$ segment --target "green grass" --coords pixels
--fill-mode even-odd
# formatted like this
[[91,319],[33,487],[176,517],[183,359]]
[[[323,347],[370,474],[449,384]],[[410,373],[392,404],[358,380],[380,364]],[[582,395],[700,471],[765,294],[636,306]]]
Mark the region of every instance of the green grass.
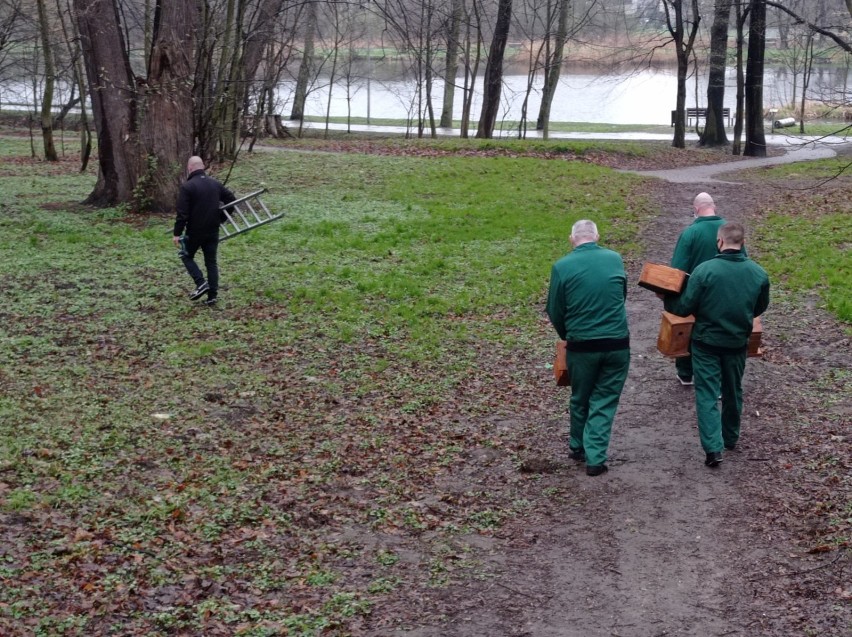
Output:
[[[221,244],[222,307],[212,310],[185,299],[191,284],[170,243],[171,216],[129,216],[121,209],[95,210],[76,205],[94,186],[93,168],[81,176],[73,158],[56,165],[30,160],[28,140],[0,140],[0,187],[7,203],[0,221],[0,288],[3,298],[0,361],[0,542],[4,548],[0,594],[0,632],[14,634],[22,625],[68,635],[107,634],[112,622],[140,635],[205,634],[215,625],[242,634],[345,634],[347,624],[379,607],[400,587],[445,585],[458,575],[433,572],[428,552],[419,571],[365,537],[371,533],[417,537],[428,529],[442,545],[460,530],[492,529],[514,510],[498,493],[483,493],[438,515],[412,504],[432,489],[433,477],[462,463],[468,445],[483,445],[493,435],[482,416],[511,408],[511,397],[497,408],[488,392],[470,392],[465,386],[478,356],[537,359],[550,335],[541,323],[542,297],[552,262],[567,250],[571,222],[584,216],[597,220],[606,244],[635,256],[638,230],[649,211],[635,194],[639,179],[578,162],[502,157],[407,157],[301,152],[264,153],[242,159],[230,184],[240,194],[266,184],[269,209],[288,211],[284,220]],[[281,602],[249,608],[244,599],[265,590]],[[519,372],[511,381],[519,389],[537,380]]]
[[796,296],[803,297],[815,293],[822,299],[825,308],[847,324],[852,324],[852,290],[849,285],[852,274],[852,222],[852,207],[848,195],[849,184],[852,179],[852,169],[848,155],[823,160],[780,165],[741,172],[739,178],[775,182],[785,194],[779,204],[772,205],[751,241],[759,252],[758,260],[767,270],[774,285],[781,285]]
[[[94,210],[76,205],[94,186],[94,168],[80,176],[73,158],[56,165],[30,160],[28,140],[1,140],[0,187],[7,203],[0,221],[0,290],[3,296],[0,377],[0,633],[13,634],[24,625],[44,634],[108,634],[112,623],[135,635],[206,634],[222,628],[234,634],[343,635],[362,618],[383,608],[398,592],[448,586],[466,576],[465,535],[492,532],[535,502],[531,484],[513,497],[502,489],[449,494],[435,480],[459,471],[474,448],[495,448],[493,420],[542,390],[532,367],[543,359],[553,337],[541,315],[551,263],[567,250],[570,225],[583,216],[598,221],[604,243],[635,259],[640,253],[639,232],[651,213],[638,178],[581,162],[507,155],[525,148],[517,142],[445,140],[422,147],[450,153],[473,148],[491,156],[263,152],[242,158],[229,185],[240,194],[265,184],[269,209],[288,212],[283,220],[221,244],[222,306],[212,310],[185,299],[191,283],[174,252],[169,215],[130,216],[120,209]],[[815,196],[804,220],[792,214],[768,218],[760,260],[784,286],[817,286],[834,300],[843,271],[848,281],[848,227],[834,199],[820,207]],[[541,152],[568,157],[596,150],[590,142],[535,142]],[[648,147],[621,144],[618,152],[642,155]]]
[[[787,181],[791,179],[805,178],[822,181],[829,181],[841,177],[849,178],[852,174],[852,164],[849,157],[835,157],[829,159],[778,165],[755,170],[746,171],[752,175],[760,175],[761,178],[782,181]],[[807,190],[803,193],[807,196]]]
[[[852,130],[848,124],[840,121],[805,120],[804,133],[800,132],[799,124],[793,127],[778,129],[774,129],[770,132],[780,135],[785,135],[793,137],[809,136],[826,136],[839,137],[848,141],[852,135]],[[798,117],[796,119],[798,123]]]
[[758,243],[761,253],[760,262],[768,271],[772,280],[780,282],[786,288],[798,293],[810,293],[816,291],[824,300],[826,308],[847,324],[852,324],[852,291],[848,283],[852,278],[852,255],[849,250],[852,243],[852,225],[850,221],[850,209],[842,212],[821,214],[817,216],[786,214],[771,214],[765,221],[761,230],[763,237]]

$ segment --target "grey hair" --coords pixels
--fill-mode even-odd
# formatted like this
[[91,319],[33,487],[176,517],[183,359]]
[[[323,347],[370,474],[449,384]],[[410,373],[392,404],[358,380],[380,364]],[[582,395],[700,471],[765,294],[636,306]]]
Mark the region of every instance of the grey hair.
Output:
[[575,240],[580,239],[595,240],[599,237],[597,226],[593,221],[587,220],[579,220],[573,224],[571,232],[571,238]]

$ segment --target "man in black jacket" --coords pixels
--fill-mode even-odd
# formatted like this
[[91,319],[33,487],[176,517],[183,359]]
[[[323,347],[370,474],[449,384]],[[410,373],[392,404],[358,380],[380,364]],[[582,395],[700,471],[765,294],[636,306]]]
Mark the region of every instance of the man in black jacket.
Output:
[[[218,280],[217,250],[219,239],[219,226],[224,217],[219,204],[233,202],[236,198],[232,192],[215,179],[206,175],[203,160],[197,156],[189,157],[187,165],[187,179],[181,186],[176,206],[176,218],[173,234],[173,241],[180,250],[179,254],[188,272],[196,284],[196,289],[188,296],[192,300],[196,300],[207,294],[206,305],[212,305],[217,302]],[[203,251],[207,280],[194,260],[194,256],[199,248]]]

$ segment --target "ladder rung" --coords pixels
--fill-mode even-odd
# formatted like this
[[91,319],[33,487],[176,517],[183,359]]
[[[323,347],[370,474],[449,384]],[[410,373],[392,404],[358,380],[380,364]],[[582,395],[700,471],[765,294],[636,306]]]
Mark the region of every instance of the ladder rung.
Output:
[[246,201],[245,203],[249,210],[252,214],[257,222],[260,223],[262,220],[257,214],[250,201]]
[[[219,208],[224,212],[226,220],[221,226],[224,236],[220,237],[220,241],[230,238],[259,226],[281,218],[285,213],[281,213],[273,215],[261,199],[259,195],[267,190],[263,189],[223,205]],[[259,206],[265,216],[259,213],[255,206]],[[252,205],[252,199],[254,199],[254,205]],[[230,231],[227,224],[231,226]],[[250,220],[253,216],[254,221]]]

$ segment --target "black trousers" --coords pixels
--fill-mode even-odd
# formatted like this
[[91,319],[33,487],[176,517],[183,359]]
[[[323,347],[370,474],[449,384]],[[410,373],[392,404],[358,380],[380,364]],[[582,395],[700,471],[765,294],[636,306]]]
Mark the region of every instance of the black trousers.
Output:
[[196,239],[190,236],[186,236],[184,242],[185,249],[181,256],[183,264],[197,286],[203,285],[205,278],[201,270],[194,260],[195,255],[200,247],[203,254],[205,267],[207,274],[207,282],[209,286],[208,298],[212,298],[217,295],[219,279],[219,274],[217,260],[217,253],[219,240],[218,236]]

